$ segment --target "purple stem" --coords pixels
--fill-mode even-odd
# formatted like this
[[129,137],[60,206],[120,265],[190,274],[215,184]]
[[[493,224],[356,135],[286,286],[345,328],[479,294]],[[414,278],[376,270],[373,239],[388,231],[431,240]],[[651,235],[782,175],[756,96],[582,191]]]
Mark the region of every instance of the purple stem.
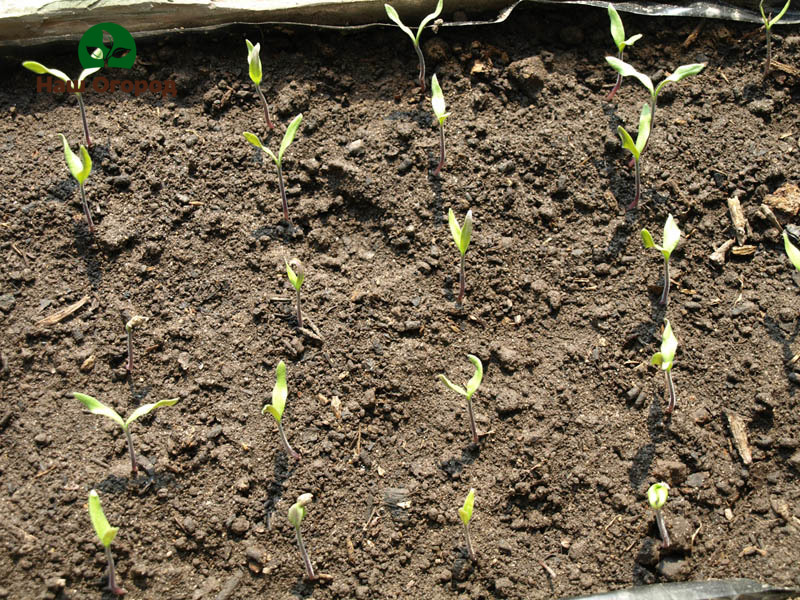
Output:
[[[622,81],[622,77],[621,73],[618,73],[616,82],[613,88],[606,97],[606,101],[610,101],[619,89],[621,86]],[[623,59],[623,51],[618,51],[618,59],[621,60]]]
[[300,460],[301,456],[295,451],[292,448],[289,444],[285,434],[284,430],[280,421],[278,421],[279,432],[283,447],[287,454],[292,458],[296,460]]
[[296,537],[299,549],[301,553],[304,563],[306,571],[306,575],[307,579],[312,581],[318,579],[314,572],[313,567],[303,542],[299,527],[296,527]]
[[280,163],[277,164],[278,170],[279,184],[279,188],[281,195],[284,217],[287,222],[292,223],[289,217],[288,208],[288,203],[282,173],[282,167]]
[[665,371],[666,386],[669,396],[668,406],[666,410],[666,414],[671,414],[674,410],[676,403],[676,394],[673,381],[671,374],[671,369]]
[[94,235],[94,226],[90,211],[86,197],[85,192],[83,185],[79,183],[79,187],[82,205],[85,215],[90,234]]
[[264,108],[265,116],[267,124],[270,129],[274,129],[274,125],[270,117],[269,109],[268,104],[263,93],[260,88],[260,86],[256,85],[256,89],[261,100]]
[[86,146],[87,148],[91,147],[91,143],[89,134],[88,125],[85,108],[81,93],[77,92],[76,93],[81,113],[82,121],[86,142]]
[[445,162],[445,138],[443,124],[444,123],[440,122],[440,159],[438,164],[436,168],[433,173],[434,176],[438,176]]
[[656,516],[656,520],[660,535],[662,539],[662,546],[665,548],[669,547],[671,542],[669,537],[661,509],[655,510]]
[[415,42],[414,45],[419,61],[419,80],[421,87],[421,92],[425,93],[426,89],[425,76],[425,66],[424,57],[419,44]]
[[461,305],[465,294],[465,254],[461,255],[460,271],[460,275],[459,279],[460,283],[460,290],[457,302],[458,305]]
[[477,444],[479,443],[479,439],[476,426],[471,399],[471,397],[468,397],[467,400],[469,420],[470,420],[470,427],[473,438],[473,443]]
[[128,359],[126,369],[130,374],[132,372],[133,366],[132,340],[132,331],[126,327],[127,339],[127,345]]
[[634,199],[627,208],[627,210],[632,210],[636,208],[638,204],[640,197],[640,161],[636,159],[634,164],[635,172],[635,195]]
[[137,463],[131,436],[130,431],[126,427],[125,432],[130,457],[132,466],[132,476],[135,477],[138,475],[138,470]]
[[116,583],[115,569],[113,557],[111,551],[110,546],[105,546],[105,552],[108,564],[108,588],[114,595],[123,595],[127,593],[123,588],[119,587]]
[[662,295],[659,304],[664,305],[668,305],[668,297],[670,289],[669,263],[668,258],[664,260],[664,276],[665,282],[663,288]]
[[464,528],[466,543],[469,557],[474,563],[476,560],[476,556],[473,549],[469,528],[469,524],[464,524]]
[[296,292],[296,314],[299,327],[303,328],[303,322],[301,308],[300,292],[299,288]]

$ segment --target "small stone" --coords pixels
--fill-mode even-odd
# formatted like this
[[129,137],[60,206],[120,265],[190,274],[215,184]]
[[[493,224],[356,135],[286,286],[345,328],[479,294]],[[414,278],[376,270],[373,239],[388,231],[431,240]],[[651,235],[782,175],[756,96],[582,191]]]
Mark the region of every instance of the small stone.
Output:
[[708,473],[704,472],[697,472],[689,475],[686,479],[686,485],[693,488],[699,488],[703,486],[707,478]]
[[66,586],[66,581],[64,578],[56,577],[51,577],[46,580],[45,584],[48,590],[53,592],[61,590]]
[[503,554],[507,555],[511,555],[513,550],[509,542],[504,539],[499,541],[497,546],[499,551]]
[[346,148],[347,152],[351,156],[357,156],[362,154],[365,152],[364,148],[364,144],[362,139],[358,139],[349,143]]
[[673,461],[662,459],[658,459],[655,464],[653,473],[656,479],[663,480],[673,486],[678,486],[683,484],[687,477],[688,469],[685,464],[679,461]]
[[610,266],[606,263],[598,263],[594,268],[594,273],[599,276],[605,277],[605,276],[609,275],[610,271]]
[[547,301],[553,313],[559,311],[562,305],[562,297],[560,292],[556,290],[550,290],[547,295]]
[[512,62],[507,69],[509,79],[524,93],[531,99],[534,99],[543,88],[547,77],[547,71],[543,62],[539,55]]
[[120,190],[124,190],[130,187],[131,181],[131,177],[125,174],[121,174],[112,178],[112,184],[116,189]]
[[452,576],[450,569],[446,568],[440,568],[436,573],[436,579],[441,583],[446,583],[450,581]]
[[264,565],[266,561],[266,554],[265,550],[261,547],[257,545],[249,545],[245,551],[245,555],[248,561],[255,563],[259,565]]
[[250,483],[248,477],[241,477],[236,483],[236,488],[239,493],[243,493],[247,492],[250,488]]
[[642,546],[639,550],[636,557],[636,563],[649,567],[655,566],[659,562],[660,554],[661,542],[650,537],[646,538]]
[[492,348],[492,352],[497,358],[500,365],[505,369],[513,372],[520,360],[520,356],[517,351],[507,346],[498,344]]
[[683,577],[688,571],[688,563],[686,560],[682,560],[672,557],[667,557],[660,561],[657,566],[657,570],[661,576],[670,581],[675,581],[683,578]]
[[788,462],[791,466],[800,471],[800,450],[798,450],[789,457]]
[[250,526],[249,522],[246,518],[242,517],[238,517],[233,520],[230,526],[231,532],[235,534],[240,536],[245,534],[249,530]]
[[49,436],[45,432],[41,432],[34,437],[34,441],[37,445],[41,446],[45,446],[49,444],[51,440]]
[[736,317],[744,315],[748,315],[755,314],[758,310],[757,305],[751,301],[745,301],[733,308],[730,312],[731,316]]
[[6,313],[10,312],[13,308],[15,304],[15,298],[12,294],[9,293],[0,295],[0,310]]
[[503,596],[507,595],[513,591],[513,582],[507,577],[499,577],[494,582],[495,591],[499,594]]

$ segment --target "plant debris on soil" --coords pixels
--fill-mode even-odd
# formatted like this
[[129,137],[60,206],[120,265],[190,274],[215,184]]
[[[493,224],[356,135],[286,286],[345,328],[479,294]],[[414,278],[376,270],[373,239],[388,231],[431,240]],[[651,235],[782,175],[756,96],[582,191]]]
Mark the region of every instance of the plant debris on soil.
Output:
[[[611,103],[604,100],[617,78],[603,58],[614,53],[605,9],[522,7],[505,24],[482,28],[445,28],[422,35],[429,76],[436,73],[447,103],[447,164],[434,178],[440,144],[429,101],[416,85],[417,59],[401,31],[387,28],[351,33],[251,26],[141,40],[132,71],[106,69],[108,77],[176,82],[178,96],[85,93],[95,169],[85,185],[97,232],[89,236],[58,133],[77,146],[83,132],[74,95],[36,93],[36,77],[19,63],[36,59],[72,74],[77,71],[76,43],[10,53],[2,58],[0,140],[3,144],[0,293],[0,598],[100,598],[104,593],[105,557],[88,520],[88,491],[97,488],[109,521],[120,528],[113,547],[119,582],[132,598],[471,598],[555,599],[656,582],[746,577],[779,586],[800,586],[800,410],[800,279],[785,256],[780,230],[759,206],[800,181],[800,86],[781,64],[797,64],[798,28],[775,26],[775,71],[763,81],[764,35],[753,25],[622,16],[627,30],[645,34],[624,59],[658,81],[682,63],[708,62],[702,73],[663,90],[643,169],[640,208],[630,212],[634,176],[616,132],[618,124],[634,130],[647,92],[627,78]],[[143,417],[135,430],[137,451],[147,468],[131,480],[125,438],[113,422],[87,414],[71,392],[88,393],[125,415],[141,404],[178,397],[175,407]],[[672,213],[684,236],[670,263],[673,286],[668,308],[659,305],[662,264],[641,246],[640,229],[659,230]],[[301,112],[304,119],[283,165],[292,224],[283,221],[276,171],[241,135],[250,130],[276,148],[290,120]],[[676,411],[667,418],[662,374],[648,360],[658,350],[665,316],[680,342],[673,372],[678,396]],[[282,424],[301,461],[287,460],[271,417],[263,415],[280,359],[287,364],[288,399]],[[451,207],[460,221],[470,208],[475,219],[463,306],[457,306],[459,257],[446,222]],[[437,374],[464,382],[473,374],[467,353],[484,362],[484,380],[473,400],[481,442],[473,446],[464,398],[447,390]],[[287,511],[301,493],[312,493],[302,537],[321,580],[307,583]],[[262,44],[263,88],[277,125],[270,132],[247,72],[245,37]],[[671,486],[664,513],[673,543],[662,549],[645,490],[662,479]],[[304,264],[303,329],[299,329],[284,261],[295,257]],[[478,561],[469,561],[457,511],[470,488],[476,488],[471,534]],[[131,340],[137,366],[128,376],[125,322],[136,314],[150,319]],[[736,196],[747,224],[743,243],[736,239],[727,201]],[[788,200],[773,210],[780,226],[799,221]]]

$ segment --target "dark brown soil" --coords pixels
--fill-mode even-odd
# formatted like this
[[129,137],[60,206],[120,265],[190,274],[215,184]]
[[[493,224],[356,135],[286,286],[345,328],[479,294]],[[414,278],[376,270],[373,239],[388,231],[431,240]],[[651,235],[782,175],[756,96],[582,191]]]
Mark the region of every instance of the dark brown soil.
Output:
[[[35,93],[35,76],[18,65],[26,57],[74,73],[74,44],[4,58],[0,102],[2,145],[0,455],[0,598],[93,598],[102,596],[105,561],[87,515],[87,492],[98,488],[110,523],[121,528],[113,547],[121,580],[132,598],[555,598],[666,580],[748,577],[779,585],[798,585],[800,383],[800,290],[775,228],[755,212],[766,194],[800,178],[798,80],[780,72],[762,84],[763,35],[755,27],[707,21],[693,44],[683,45],[698,21],[623,17],[628,32],[646,35],[625,57],[658,80],[682,63],[709,61],[703,74],[665,89],[644,164],[641,209],[626,214],[634,180],[616,134],[617,124],[634,131],[645,90],[628,79],[612,103],[603,100],[615,77],[602,58],[613,49],[604,9],[529,9],[500,26],[425,33],[429,73],[438,73],[452,115],[447,124],[449,155],[441,179],[430,176],[439,150],[429,102],[415,90],[416,59],[406,36],[391,28],[353,34],[249,28],[140,41],[136,68],[120,77],[177,81],[179,97],[86,94],[95,165],[86,187],[98,230],[89,237],[56,133],[77,144],[81,134],[75,98]],[[180,396],[180,402],[131,426],[137,448],[154,466],[154,477],[129,480],[124,437],[111,421],[85,412],[70,392],[91,393],[126,414],[142,403]],[[276,172],[242,137],[243,130],[257,131],[275,149],[290,118],[302,111],[305,119],[285,165],[293,227],[282,222]],[[658,305],[661,256],[643,249],[638,230],[647,226],[658,239],[671,212],[685,235],[673,259],[673,286],[668,310]],[[648,364],[668,315],[680,342],[674,374],[679,397],[676,413],[666,419],[662,374]],[[739,189],[756,251],[716,267],[707,257],[733,233],[725,201]],[[280,359],[288,362],[287,434],[303,461],[286,461],[271,417],[262,415]],[[483,359],[486,377],[474,400],[484,441],[471,447],[464,400],[438,382],[439,372],[463,383],[472,375],[468,352]],[[456,306],[458,257],[445,218],[451,206],[460,220],[470,207],[477,223],[467,258],[467,294],[463,309]],[[302,530],[313,561],[332,581],[307,584],[286,512],[304,491],[315,494]],[[266,94],[280,125],[268,134],[246,71],[244,37],[262,42]],[[297,331],[283,257],[299,257],[305,263],[304,309],[323,341]],[[665,514],[675,544],[663,551],[644,492],[661,478],[672,486]],[[479,562],[469,564],[456,511],[471,486],[477,490],[473,534]],[[124,320],[135,313],[151,319],[135,336],[136,370],[126,378]],[[743,418],[754,458],[747,467],[733,444],[727,413]],[[800,40],[796,28],[779,28],[775,58],[795,64]],[[53,326],[36,326],[38,320],[87,296],[87,304]],[[521,66],[535,74],[530,88],[517,87]]]

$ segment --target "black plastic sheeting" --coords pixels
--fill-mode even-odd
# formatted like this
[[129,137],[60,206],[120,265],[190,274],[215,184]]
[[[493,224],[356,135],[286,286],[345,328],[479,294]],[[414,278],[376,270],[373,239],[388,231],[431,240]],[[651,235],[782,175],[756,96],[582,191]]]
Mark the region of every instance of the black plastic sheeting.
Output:
[[609,592],[587,596],[574,597],[564,600],[787,600],[791,598],[800,597],[800,590],[773,587],[748,579],[729,579],[698,582],[667,583],[642,586],[624,590]]

